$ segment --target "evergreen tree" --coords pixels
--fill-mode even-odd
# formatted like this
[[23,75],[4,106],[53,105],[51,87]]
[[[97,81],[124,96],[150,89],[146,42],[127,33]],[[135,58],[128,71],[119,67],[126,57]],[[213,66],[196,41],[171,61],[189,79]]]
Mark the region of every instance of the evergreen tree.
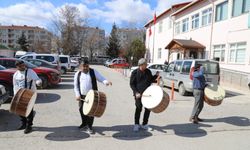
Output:
[[[130,45],[128,50],[126,54],[126,56],[130,62],[131,65],[137,65],[137,63],[140,58],[144,58],[144,57],[146,50],[145,44],[140,40],[138,39],[134,39],[136,40],[132,41],[131,45]],[[133,60],[129,60],[131,59],[132,56],[133,58]]]
[[107,55],[113,58],[118,57],[119,53],[119,51],[121,47],[119,43],[119,40],[117,34],[117,28],[115,22],[112,27],[111,36],[110,34],[108,46],[106,50]]
[[28,51],[29,44],[28,43],[25,35],[24,34],[23,32],[21,36],[18,40],[18,45],[19,43],[20,47],[23,51]]

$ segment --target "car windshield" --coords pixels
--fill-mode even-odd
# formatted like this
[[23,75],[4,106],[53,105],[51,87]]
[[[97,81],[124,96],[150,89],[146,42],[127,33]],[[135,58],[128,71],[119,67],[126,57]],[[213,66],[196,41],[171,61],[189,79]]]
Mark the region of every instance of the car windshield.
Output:
[[5,70],[6,68],[0,65],[0,70]]

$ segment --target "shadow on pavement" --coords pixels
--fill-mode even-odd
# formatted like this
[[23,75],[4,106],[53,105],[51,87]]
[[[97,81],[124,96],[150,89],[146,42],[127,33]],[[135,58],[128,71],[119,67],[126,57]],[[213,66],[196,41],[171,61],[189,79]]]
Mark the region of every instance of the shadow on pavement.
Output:
[[97,133],[101,135],[106,135],[102,132],[109,131],[117,132],[113,134],[112,137],[119,140],[138,140],[146,138],[152,136],[152,132],[151,134],[150,132],[141,130],[137,132],[135,132],[131,129],[133,129],[133,125],[116,125],[118,126],[106,127],[94,127],[94,128],[96,132]]
[[[57,85],[56,89],[58,90],[59,89],[73,89],[74,87],[74,85],[72,84],[65,84],[59,83],[61,84]],[[55,90],[53,89],[47,89],[50,90]]]
[[241,95],[243,94],[235,92],[227,90],[226,89],[226,94],[225,98],[227,98]]
[[188,137],[193,138],[205,136],[207,135],[207,132],[199,127],[211,127],[213,126],[206,124],[202,123],[196,124],[190,123],[186,123],[184,124],[173,124],[162,127],[156,126],[150,126],[155,130],[156,130],[160,132],[166,133],[165,129],[166,130],[173,130],[175,134],[176,135],[184,137]]
[[244,117],[236,116],[232,116],[228,117],[221,118],[211,119],[204,119],[205,122],[223,122],[237,126],[250,126],[250,122],[248,118]]
[[33,128],[33,132],[52,132],[45,136],[45,139],[52,141],[73,141],[85,139],[90,137],[90,135],[84,132],[80,132],[78,128],[76,126],[72,126],[56,127],[38,127],[34,126]]
[[0,109],[0,132],[9,131],[16,131],[16,130],[21,123],[19,116],[18,116],[14,114],[9,112],[9,110],[6,110]]
[[61,96],[57,94],[47,93],[38,93],[37,96],[36,103],[51,103],[57,101],[61,98]]

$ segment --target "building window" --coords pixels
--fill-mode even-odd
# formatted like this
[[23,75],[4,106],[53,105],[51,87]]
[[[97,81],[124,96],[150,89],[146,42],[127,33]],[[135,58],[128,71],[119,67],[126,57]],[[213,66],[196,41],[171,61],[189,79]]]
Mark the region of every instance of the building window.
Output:
[[219,58],[220,62],[224,62],[225,60],[225,45],[214,45],[213,49],[214,49],[213,53],[213,57],[215,58]]
[[250,1],[248,0],[233,0],[233,5],[232,16],[235,17],[233,16],[238,16],[244,13],[249,11],[250,9]]
[[180,22],[177,22],[175,26],[175,33],[178,34],[180,33]]
[[182,32],[187,32],[188,30],[189,23],[187,22],[189,22],[189,18],[185,18],[187,19],[183,19],[182,22]]
[[216,21],[219,21],[226,20],[228,16],[228,1],[226,1],[216,6]]
[[160,48],[158,48],[158,59],[161,59],[162,51],[162,49]]
[[161,20],[159,23],[158,33],[161,33],[162,31],[163,26],[163,22]]
[[199,14],[196,14],[192,16],[192,29],[195,29],[199,27]]
[[212,17],[212,8],[209,8],[203,11],[202,12],[202,26],[205,26],[211,23]]
[[243,63],[245,62],[246,50],[246,43],[244,42],[240,42],[242,43],[238,43],[230,44],[229,58],[229,62],[234,63]]

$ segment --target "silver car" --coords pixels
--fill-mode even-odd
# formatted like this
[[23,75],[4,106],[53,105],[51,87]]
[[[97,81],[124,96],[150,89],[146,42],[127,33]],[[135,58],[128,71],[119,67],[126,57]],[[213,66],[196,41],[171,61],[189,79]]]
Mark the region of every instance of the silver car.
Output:
[[205,78],[207,83],[219,84],[219,79],[220,71],[219,62],[210,60],[200,59],[187,59],[185,60],[177,60],[170,63],[166,69],[162,72],[159,74],[162,76],[164,83],[165,86],[170,87],[173,82],[174,84],[174,88],[179,90],[180,95],[187,95],[188,92],[193,92],[193,84],[191,78],[190,79],[191,68],[195,66],[195,64],[202,64],[202,65],[205,69]]

